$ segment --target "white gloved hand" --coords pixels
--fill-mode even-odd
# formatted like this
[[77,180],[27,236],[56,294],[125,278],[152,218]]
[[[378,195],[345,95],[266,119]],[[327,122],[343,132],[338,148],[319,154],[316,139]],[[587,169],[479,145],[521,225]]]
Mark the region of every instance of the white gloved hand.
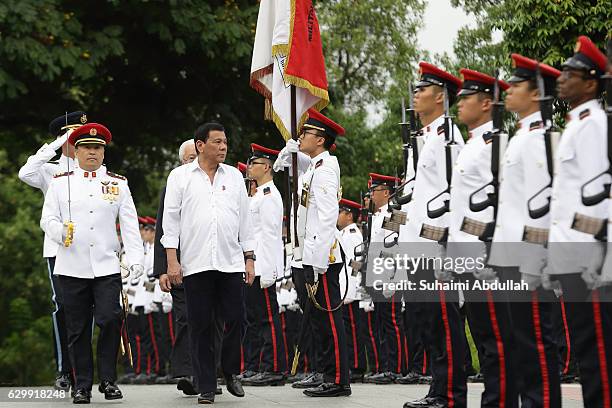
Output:
[[263,279],[261,276],[260,278],[260,285],[261,289],[265,289],[275,284],[277,280],[273,279]]
[[300,308],[298,303],[294,302],[288,305],[287,304],[287,309],[294,312],[298,311],[299,309]]
[[602,275],[599,273],[601,272],[604,264],[606,248],[606,243],[597,243],[593,245],[593,249],[591,255],[591,259],[587,268],[581,275],[586,284],[589,289],[594,289],[601,286],[602,280]]
[[144,266],[140,264],[134,264],[129,268],[130,270],[130,274],[132,278],[132,279],[136,279],[143,275],[144,271]]
[[286,168],[290,167],[290,163],[289,162],[285,160],[279,155],[273,165],[273,169],[275,173],[276,172],[283,171],[285,167]]
[[374,311],[374,303],[372,302],[368,302],[363,308],[363,309],[366,313]]
[[389,299],[394,295],[395,291],[395,290],[388,289],[388,285],[382,292],[383,296],[387,299]]
[[321,275],[326,273],[327,269],[328,268],[324,268],[314,267],[313,265],[313,269],[316,274],[320,274]]
[[435,268],[434,273],[435,278],[439,281],[445,282],[449,282],[453,280],[453,278],[452,271],[448,270],[440,269],[436,269]]
[[48,147],[52,149],[55,151],[62,147],[66,142],[67,141],[69,136],[73,131],[73,129],[69,129],[63,134],[57,137],[53,142],[49,143]]
[[529,290],[534,290],[541,285],[542,281],[541,276],[537,275],[533,275],[529,274],[521,273],[521,279],[522,281],[527,283]]
[[299,140],[297,140],[289,139],[286,144],[286,151],[291,154],[300,152],[299,151],[299,148],[300,144]]
[[473,274],[476,279],[483,281],[492,282],[498,280],[497,274],[494,269],[489,267],[484,267],[486,268],[477,269],[479,268],[475,269],[474,270]]

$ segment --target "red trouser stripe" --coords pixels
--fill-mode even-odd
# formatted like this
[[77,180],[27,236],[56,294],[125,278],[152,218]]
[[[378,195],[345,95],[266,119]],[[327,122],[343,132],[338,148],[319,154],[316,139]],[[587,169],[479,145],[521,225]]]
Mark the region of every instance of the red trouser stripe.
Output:
[[141,347],[140,342],[141,340],[139,335],[136,335],[136,341],[137,363],[136,374],[140,374],[141,372]]
[[548,370],[542,334],[539,307],[538,296],[537,291],[532,291],[532,308],[537,350],[538,350],[540,369],[541,367],[543,395],[543,407],[546,408],[550,407],[550,386]]
[[571,357],[571,344],[568,324],[567,321],[566,310],[564,301],[562,295],[560,298],[560,302],[562,317],[564,328],[565,337],[567,348],[565,364],[563,371],[563,374],[567,374],[569,370],[569,366]]
[[396,335],[397,349],[398,350],[397,357],[397,367],[396,372],[401,374],[402,351],[402,347],[401,336],[399,328],[396,317],[396,303],[394,300],[394,296],[393,294],[391,301],[392,308],[391,313],[392,321]]
[[308,358],[306,354],[304,356],[304,372],[308,372]]
[[147,354],[147,365],[146,374],[149,375],[151,374],[151,355],[149,354]]
[[[340,377],[341,373],[340,368],[340,364],[339,343],[333,313],[329,310],[328,315],[331,327],[334,345],[335,363],[336,372],[335,377],[335,383],[338,384],[340,383]],[[328,289],[327,278],[326,274],[322,274],[322,277],[324,289],[324,293],[327,306],[327,310],[331,308],[330,299]]]
[[172,346],[174,346],[175,342],[175,338],[173,326],[173,315],[171,311],[166,315],[168,316],[169,332]]
[[603,393],[604,407],[606,408],[610,408],[611,404],[609,378],[607,368],[607,363],[602,322],[602,317],[601,315],[599,293],[597,290],[592,290],[592,301],[594,317],[595,329],[597,343],[600,372]]
[[356,332],[356,328],[354,316],[352,307],[354,303],[350,303],[346,306],[348,307],[350,322],[351,320],[351,328],[353,344],[354,362],[354,368],[357,369],[358,367],[358,349]]
[[243,372],[245,371],[244,351],[244,349],[242,345],[241,343],[240,350],[240,371]]
[[[273,368],[274,372],[278,372],[278,364],[277,345],[276,334],[275,329],[271,307],[271,303],[269,298],[268,289],[267,288],[263,289],[266,304],[267,312],[269,325],[270,325],[272,341],[273,353]],[[271,287],[275,290],[275,286]]]
[[448,314],[445,299],[445,295],[444,291],[439,291],[440,297],[440,302],[443,322],[445,330],[445,334],[447,353],[447,377],[448,375],[447,384],[447,390],[448,408],[454,408],[453,378],[453,354],[449,320],[448,319]]
[[154,351],[155,361],[155,372],[158,373],[160,368],[159,365],[159,356],[158,351],[157,344],[154,331],[152,318],[152,314],[151,313],[147,315],[148,317],[149,326],[151,339]]
[[425,375],[427,371],[427,354],[425,350],[423,352],[423,361],[422,370],[422,374]]
[[283,338],[285,353],[286,367],[290,367],[289,363],[288,346],[286,334],[286,323],[284,313],[280,313],[281,321],[281,326]]
[[369,335],[371,340],[373,352],[374,353],[375,365],[375,372],[378,373],[379,371],[379,367],[378,354],[375,339],[373,335],[373,331],[372,327],[371,316],[372,312],[366,312],[367,317],[368,319],[368,323]]
[[506,376],[505,357],[504,346],[500,331],[496,314],[495,305],[493,299],[492,293],[489,289],[486,293],[487,295],[487,301],[493,332],[495,337],[498,355],[499,371],[499,381],[500,393],[499,408],[504,408],[506,403]]
[[408,347],[407,338],[408,337],[404,336],[404,353],[405,357],[406,369],[408,369],[409,365],[409,360]]

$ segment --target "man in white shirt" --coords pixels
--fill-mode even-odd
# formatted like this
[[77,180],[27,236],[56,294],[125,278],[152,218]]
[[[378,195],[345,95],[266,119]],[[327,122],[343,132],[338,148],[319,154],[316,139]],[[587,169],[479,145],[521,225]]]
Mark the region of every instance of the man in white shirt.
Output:
[[280,152],[255,144],[251,144],[251,157],[248,162],[248,178],[258,183],[255,193],[249,200],[250,216],[256,241],[255,254],[255,283],[246,289],[246,304],[253,312],[252,333],[246,335],[252,340],[257,335],[261,342],[255,341],[251,352],[257,356],[259,373],[242,380],[244,385],[260,386],[285,384],[285,373],[287,369],[277,297],[276,280],[284,275],[284,252],[282,235],[283,217],[283,204],[281,196],[273,181],[273,164]]
[[[194,135],[198,156],[197,160],[172,170],[168,178],[164,204],[162,245],[166,248],[169,280],[173,284],[184,283],[190,332],[193,369],[198,380],[199,403],[213,403],[216,386],[215,358],[212,344],[213,312],[219,313],[226,323],[227,331],[222,348],[222,367],[229,393],[239,397],[245,396],[242,386],[236,376],[240,373],[240,336],[243,313],[243,276],[246,272],[246,284],[252,284],[254,277],[254,241],[249,218],[248,198],[242,175],[235,167],[223,164],[227,153],[227,140],[223,126],[217,123],[207,123],[198,128]],[[176,258],[180,240],[181,263]]]
[[[485,244],[479,238],[484,232],[471,233],[466,227],[466,223],[482,223],[481,226],[493,221],[493,207],[477,212],[470,209],[470,202],[484,202],[488,197],[484,190],[473,196],[471,195],[492,181],[491,162],[493,130],[492,114],[495,83],[496,79],[488,75],[465,68],[460,70],[463,77],[463,84],[458,96],[458,119],[467,126],[469,138],[456,160],[453,171],[450,204],[449,240],[447,247],[447,255],[464,265],[471,259],[469,266],[456,271],[462,281],[473,287],[473,283],[481,278],[480,270],[475,265],[476,259],[485,257],[486,249]],[[466,312],[471,334],[479,348],[481,373],[483,373],[485,389],[482,395],[483,406],[501,405],[509,407],[516,406],[517,396],[514,367],[511,356],[512,350],[512,330],[507,299],[502,291],[465,290],[464,292]],[[501,93],[510,86],[503,81],[497,80],[498,91],[501,99]]]
[[[549,226],[549,213],[537,219],[531,219],[529,211],[531,198],[551,181],[547,170],[544,134],[540,104],[540,93],[535,79],[538,67],[543,78],[546,95],[554,95],[556,78],[561,73],[554,68],[517,54],[512,54],[514,72],[509,80],[510,86],[506,92],[505,105],[507,111],[516,113],[519,119],[518,128],[505,149],[498,202],[498,212],[491,250],[487,263],[495,268],[499,278],[503,281],[527,282],[530,290],[509,291],[510,309],[514,344],[518,391],[523,406],[543,406],[547,402],[552,407],[559,407],[561,403],[558,352],[552,331],[551,302],[557,301],[552,291],[541,288],[541,266],[538,262],[545,250],[542,245],[524,242],[526,226],[544,228]],[[542,201],[535,202],[531,207],[542,205]]]
[[116,231],[116,219],[119,218],[122,239],[130,272],[136,277],[143,274],[143,247],[139,232],[136,211],[126,178],[110,172],[102,164],[105,146],[111,141],[111,132],[104,126],[93,122],[75,129],[67,141],[75,146],[75,154],[79,164],[73,171],[56,176],[50,184],[45,199],[40,224],[45,233],[59,245],[54,273],[59,276],[62,301],[65,307],[68,343],[75,379],[74,403],[90,403],[93,380],[92,331],[91,324],[93,316],[100,329],[97,347],[98,376],[100,383],[98,390],[105,395],[105,399],[120,399],[123,395],[116,385],[116,364],[121,334],[122,313],[119,299],[122,287],[119,258],[120,245]]
[[[57,138],[49,144],[44,144],[34,155],[30,156],[26,162],[19,171],[19,179],[33,187],[40,189],[45,195],[54,176],[74,169],[75,165],[74,158],[74,147],[67,142],[70,131],[86,123],[87,119],[86,113],[81,111],[75,111],[56,118],[49,124],[49,133]],[[55,384],[55,389],[68,391],[73,380],[71,373],[71,368],[67,345],[64,309],[58,301],[59,283],[53,272],[58,245],[45,234],[44,238],[43,255],[47,262],[49,279],[54,307],[52,315],[54,351],[56,361],[57,373]],[[56,155],[56,151],[61,148],[63,153],[56,162],[49,161]]]
[[[610,370],[612,366],[612,352],[610,338],[612,332],[609,303],[600,301],[602,289],[597,289],[603,279],[598,268],[592,267],[593,248],[597,245],[593,236],[572,228],[577,214],[607,220],[610,203],[607,199],[593,206],[585,206],[582,202],[582,186],[606,170],[609,165],[607,156],[608,146],[606,116],[599,102],[603,86],[602,76],[606,70],[607,58],[587,36],[581,36],[578,40],[575,54],[564,63],[562,72],[557,81],[558,97],[568,103],[571,109],[568,115],[567,124],[557,150],[552,194],[548,262],[545,272],[561,283],[574,354],[578,360],[584,407],[598,407],[610,405]],[[600,192],[603,186],[591,182],[585,189],[585,195],[590,196]],[[612,234],[608,223],[608,240]],[[608,263],[612,254],[608,248]]]

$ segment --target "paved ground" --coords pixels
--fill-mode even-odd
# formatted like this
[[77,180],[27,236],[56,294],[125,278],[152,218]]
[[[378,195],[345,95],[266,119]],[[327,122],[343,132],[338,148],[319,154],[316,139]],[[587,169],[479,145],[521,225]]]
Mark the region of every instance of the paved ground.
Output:
[[[366,407],[377,408],[401,408],[404,401],[421,398],[426,392],[428,387],[424,385],[386,385],[352,384],[353,393],[352,397],[314,399],[303,396],[300,390],[296,390],[287,385],[283,387],[245,387],[246,397],[241,399],[229,395],[224,387],[224,394],[216,397],[215,406],[247,408],[267,408],[280,407],[309,408],[313,407],[320,408]],[[173,385],[123,385],[121,388],[125,396],[123,400],[117,401],[105,401],[100,393],[94,389],[91,407],[105,407],[109,408],[122,406],[153,408],[160,407],[169,407],[174,408],[195,406],[197,401],[196,397],[184,397]],[[7,395],[9,388],[0,388],[0,407],[50,407],[73,406],[69,399],[59,400],[8,402]],[[581,392],[579,384],[567,384],[562,387],[564,408],[575,408],[582,407]],[[479,406],[482,384],[470,384],[468,392],[468,404],[470,408]]]

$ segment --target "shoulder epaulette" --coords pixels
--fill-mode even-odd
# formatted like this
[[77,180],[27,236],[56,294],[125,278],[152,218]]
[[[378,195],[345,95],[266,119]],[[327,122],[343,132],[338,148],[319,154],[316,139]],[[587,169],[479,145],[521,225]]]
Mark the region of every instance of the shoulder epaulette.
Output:
[[126,177],[123,176],[112,172],[107,171],[107,174],[111,177],[123,180],[127,180]]
[[56,165],[59,164],[59,161],[54,160],[52,161],[47,162],[48,164],[52,164]]
[[350,230],[349,228],[349,232],[353,233],[357,233],[357,230],[355,228],[351,228]]
[[316,163],[315,168],[315,169],[321,166],[322,164],[323,166],[323,159],[321,159]]
[[444,134],[445,131],[444,126],[445,125],[442,125],[437,128],[437,134],[439,135]]
[[71,171],[70,172],[66,172],[60,173],[54,175],[54,178],[58,178],[64,176],[72,175],[75,172]]
[[531,122],[530,125],[529,130],[531,131],[537,129],[542,128],[542,121],[534,121],[536,122]]
[[491,143],[493,139],[493,132],[485,132],[483,135],[483,139],[487,145],[488,144]]
[[582,120],[587,117],[590,116],[590,109],[586,109],[580,112],[579,117],[580,120]]
[[266,195],[271,193],[271,191],[270,187],[265,187],[263,190],[263,194]]

